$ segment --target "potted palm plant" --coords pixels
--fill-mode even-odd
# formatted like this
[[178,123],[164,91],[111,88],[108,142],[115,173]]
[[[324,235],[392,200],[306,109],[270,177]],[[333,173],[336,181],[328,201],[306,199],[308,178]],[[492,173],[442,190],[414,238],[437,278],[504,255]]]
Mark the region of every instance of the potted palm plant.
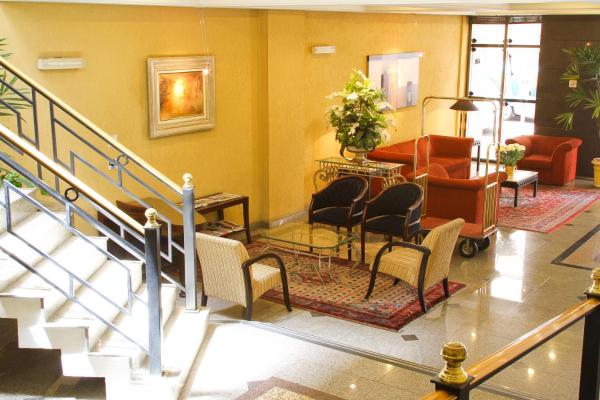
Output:
[[385,96],[381,90],[372,88],[369,80],[360,70],[354,70],[345,84],[342,91],[332,93],[328,99],[341,99],[342,105],[334,105],[328,110],[329,122],[336,132],[335,139],[341,144],[340,153],[343,157],[344,149],[357,154],[352,161],[360,163],[366,161],[366,154],[374,149],[379,145],[388,141],[390,136],[386,129],[393,123],[386,119],[384,111],[392,108],[385,100]]
[[[600,141],[600,48],[589,43],[582,47],[563,49],[570,59],[570,63],[567,67],[566,71],[561,75],[561,79],[569,81],[569,91],[565,99],[569,108],[573,109],[582,108],[591,112],[591,118],[595,120],[597,133]],[[568,130],[572,129],[575,117],[574,111],[561,113],[556,116],[556,121],[563,129]],[[600,158],[595,158],[591,161],[594,167],[594,186],[600,187]]]

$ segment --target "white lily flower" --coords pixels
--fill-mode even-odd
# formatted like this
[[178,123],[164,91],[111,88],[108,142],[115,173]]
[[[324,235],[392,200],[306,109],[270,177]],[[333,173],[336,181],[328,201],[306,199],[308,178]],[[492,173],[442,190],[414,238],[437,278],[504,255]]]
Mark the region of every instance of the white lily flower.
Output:
[[357,94],[359,93],[353,92],[346,96],[346,99],[353,101],[358,99],[359,95]]

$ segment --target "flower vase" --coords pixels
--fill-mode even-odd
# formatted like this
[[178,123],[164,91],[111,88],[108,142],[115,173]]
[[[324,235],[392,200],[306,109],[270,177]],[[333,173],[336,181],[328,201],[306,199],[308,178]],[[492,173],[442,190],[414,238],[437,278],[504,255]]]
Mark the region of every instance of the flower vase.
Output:
[[360,164],[365,163],[369,161],[366,157],[367,155],[371,150],[360,148],[359,148],[352,146],[348,146],[347,145],[346,150],[354,154],[354,156],[350,161],[354,163]]
[[514,181],[514,172],[516,168],[516,166],[512,165],[505,165],[505,171],[507,174],[507,179],[512,181],[513,179]]

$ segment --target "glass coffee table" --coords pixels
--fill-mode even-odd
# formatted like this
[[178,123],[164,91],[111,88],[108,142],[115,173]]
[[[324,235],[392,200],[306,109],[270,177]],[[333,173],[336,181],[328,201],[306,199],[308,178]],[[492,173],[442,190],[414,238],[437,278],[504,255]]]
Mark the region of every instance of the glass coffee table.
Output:
[[289,223],[264,231],[261,235],[266,244],[263,252],[272,246],[277,246],[277,250],[287,251],[293,253],[296,257],[297,262],[300,254],[317,258],[317,265],[311,264],[311,268],[317,275],[322,283],[326,283],[320,273],[324,258],[327,260],[327,266],[330,271],[331,267],[331,260],[333,256],[338,255],[340,251],[340,247],[351,245],[354,240],[358,238],[358,234],[343,232],[337,232],[331,229],[319,226],[313,227],[307,223]]

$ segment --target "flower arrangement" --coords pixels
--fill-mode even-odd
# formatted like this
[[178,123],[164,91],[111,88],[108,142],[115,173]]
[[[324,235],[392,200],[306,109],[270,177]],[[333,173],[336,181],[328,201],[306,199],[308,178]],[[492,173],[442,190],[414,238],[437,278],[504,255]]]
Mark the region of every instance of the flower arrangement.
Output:
[[505,145],[501,145],[499,150],[500,156],[500,163],[509,166],[514,166],[523,158],[525,151],[525,146],[515,143]]
[[342,146],[340,154],[348,147],[352,147],[369,151],[390,140],[390,134],[385,130],[393,124],[385,118],[384,110],[392,107],[385,100],[383,91],[371,88],[369,79],[359,70],[354,70],[345,84],[343,91],[333,93],[327,98],[332,99],[341,98],[342,105],[333,105],[328,112],[330,125],[336,130],[335,138]]

